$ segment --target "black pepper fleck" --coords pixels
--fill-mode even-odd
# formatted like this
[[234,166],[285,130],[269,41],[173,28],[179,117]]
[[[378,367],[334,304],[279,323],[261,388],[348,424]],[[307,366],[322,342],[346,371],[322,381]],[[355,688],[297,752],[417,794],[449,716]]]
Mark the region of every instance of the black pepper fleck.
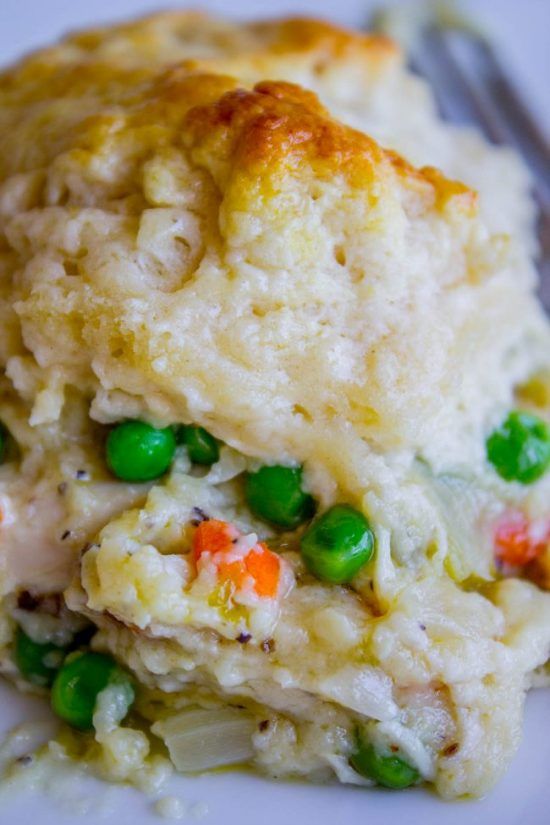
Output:
[[38,611],[41,613],[56,616],[60,614],[63,604],[63,599],[60,593],[54,593],[36,596],[25,590],[18,594],[17,602],[18,608],[30,612]]
[[270,723],[269,720],[262,720],[259,724],[259,729],[261,732],[265,732],[269,727]]
[[194,516],[192,523],[196,526],[202,522],[210,520],[210,518],[199,506],[195,506],[191,509]]
[[76,471],[75,478],[78,480],[87,480],[89,479],[89,475],[87,471],[82,469],[80,469]]
[[419,623],[419,627],[422,631],[426,631],[426,625],[423,623]]
[[99,544],[95,543],[86,543],[81,549],[80,553],[80,557],[81,557],[91,549],[94,548],[99,548],[100,546]]
[[71,531],[67,529],[64,532],[61,536],[61,541],[65,540],[71,535]]
[[33,760],[33,756],[26,754],[28,755],[23,755],[17,758],[16,761],[18,764],[26,766],[27,765],[31,764]]
[[17,602],[18,608],[27,611],[31,612],[37,609],[39,603],[39,599],[34,596],[28,591],[24,590],[18,594]]
[[243,633],[240,633],[236,640],[240,643],[242,644],[246,644],[250,641],[252,637],[251,634],[242,632]]

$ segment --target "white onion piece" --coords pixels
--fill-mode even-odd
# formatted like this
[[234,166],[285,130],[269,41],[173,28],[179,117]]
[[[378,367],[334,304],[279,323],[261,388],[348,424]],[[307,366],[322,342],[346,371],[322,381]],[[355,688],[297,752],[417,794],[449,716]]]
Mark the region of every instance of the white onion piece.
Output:
[[209,484],[216,485],[230,480],[243,472],[247,466],[247,461],[245,457],[225,444],[221,449],[219,461],[212,465],[204,480]]
[[252,735],[256,727],[254,719],[245,711],[233,708],[224,708],[211,710],[197,709],[184,711],[157,722],[152,727],[153,733],[163,739],[168,749],[171,759],[179,772],[195,772],[245,762],[253,757]]
[[355,666],[351,665],[333,671],[331,675],[312,685],[312,692],[315,687],[319,695],[340,705],[377,720],[390,720],[397,715],[398,709],[392,697],[392,683],[390,678],[374,667],[364,667],[358,671]]
[[477,486],[468,479],[450,474],[432,476],[427,473],[423,477],[436,498],[439,510],[447,532],[448,550],[453,569],[459,580],[474,574],[483,579],[491,579],[492,548],[487,526],[483,524],[484,512],[490,507],[491,499],[487,492]]

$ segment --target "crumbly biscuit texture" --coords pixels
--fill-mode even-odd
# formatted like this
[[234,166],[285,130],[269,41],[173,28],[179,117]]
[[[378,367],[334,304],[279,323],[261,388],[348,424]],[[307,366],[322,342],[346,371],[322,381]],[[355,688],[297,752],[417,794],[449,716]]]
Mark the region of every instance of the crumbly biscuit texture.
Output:
[[[2,153],[0,205],[2,220],[2,329],[0,355],[16,388],[33,405],[32,424],[54,420],[59,414],[65,387],[75,386],[93,396],[92,415],[103,422],[137,414],[165,423],[182,418],[201,422],[226,441],[255,456],[308,458],[330,436],[335,448],[324,460],[342,485],[350,452],[366,448],[421,451],[438,465],[481,461],[481,433],[492,414],[510,401],[512,387],[542,360],[548,332],[531,294],[533,274],[523,247],[503,233],[490,233],[479,216],[474,192],[430,167],[415,168],[365,134],[336,121],[314,93],[288,81],[256,80],[267,74],[308,81],[312,72],[324,100],[394,84],[396,73],[406,78],[397,51],[383,39],[347,34],[320,23],[293,21],[237,27],[190,14],[159,16],[130,26],[77,36],[26,61],[2,77]],[[335,85],[341,70],[346,78],[345,88]]]
[[[236,704],[253,722],[250,760],[267,774],[369,784],[349,767],[359,723],[381,749],[396,748],[446,797],[484,793],[504,770],[518,744],[524,693],[538,668],[541,682],[550,644],[550,596],[527,581],[502,578],[494,563],[494,521],[511,509],[542,528],[548,518],[550,474],[529,488],[502,481],[486,461],[485,437],[517,403],[548,416],[549,325],[534,295],[532,208],[525,169],[511,153],[440,121],[425,83],[407,72],[400,50],[382,37],[349,33],[317,21],[287,20],[243,25],[178,11],[115,27],[77,34],[0,74],[0,367],[0,419],[12,435],[0,474],[0,669],[17,678],[10,647],[17,622],[46,641],[67,630],[67,611],[50,616],[51,594],[100,628],[92,643],[127,665],[140,685],[137,711],[163,736],[189,705],[209,708]],[[321,510],[340,501],[356,506],[368,517],[375,535],[375,556],[347,588],[309,577],[300,558],[299,533],[282,534],[253,518],[244,500],[242,473],[263,463],[303,464],[303,482]],[[104,458],[106,425],[137,417],[158,425],[199,424],[223,442],[219,460],[209,471],[192,469],[184,446],[178,446],[171,473],[151,485],[129,485],[110,476]],[[98,710],[93,759],[113,779],[141,776],[149,756],[144,732],[109,727],[109,695]],[[207,516],[233,524],[228,554],[192,554],[196,525]],[[259,591],[253,569],[262,553],[279,576],[269,596]],[[542,554],[531,574],[544,588],[546,579]]]

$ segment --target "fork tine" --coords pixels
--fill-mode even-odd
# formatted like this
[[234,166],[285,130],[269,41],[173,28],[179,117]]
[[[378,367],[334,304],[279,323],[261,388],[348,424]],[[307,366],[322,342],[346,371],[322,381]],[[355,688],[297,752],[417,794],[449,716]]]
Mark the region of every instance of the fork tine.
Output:
[[482,40],[467,33],[450,31],[438,33],[441,55],[448,60],[462,81],[464,93],[471,98],[477,111],[477,119],[488,137],[498,143],[512,145],[521,153],[532,172],[537,194],[541,204],[548,205],[550,201],[550,182],[549,147],[537,125],[516,92],[490,47]]
[[547,171],[550,149],[548,141],[520,95],[490,43],[484,40],[478,40],[476,43],[479,53],[487,68],[487,77],[495,99],[499,101],[504,112],[510,113],[510,126],[515,130],[520,141],[529,141],[533,151],[538,152],[544,159]]
[[[413,63],[434,87],[444,115],[455,122],[472,122],[477,124],[489,139],[498,144],[513,145],[521,154],[532,173],[533,191],[539,210],[537,233],[540,247],[539,268],[541,278],[539,293],[545,307],[550,311],[550,154],[547,142],[527,108],[520,99],[489,44],[484,40],[468,31],[445,31],[433,25],[424,30],[418,47],[413,52]],[[454,102],[451,107],[448,102],[451,98]]]
[[455,96],[463,101],[467,114],[466,121],[477,123],[489,139],[497,143],[506,143],[506,131],[498,114],[484,104],[484,100],[477,89],[468,80],[450,49],[444,32],[436,26],[431,26],[424,33],[421,43],[421,50],[425,50],[430,53],[435,70],[433,75],[443,73],[442,78],[446,83],[446,94]]

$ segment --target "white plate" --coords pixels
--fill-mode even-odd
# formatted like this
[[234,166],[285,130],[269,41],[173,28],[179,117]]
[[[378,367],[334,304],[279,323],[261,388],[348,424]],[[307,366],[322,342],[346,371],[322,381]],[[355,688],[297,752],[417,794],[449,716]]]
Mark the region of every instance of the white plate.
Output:
[[[248,775],[233,774],[175,779],[166,793],[186,802],[186,823],[197,822],[197,813],[207,805],[204,825],[395,825],[543,825],[550,821],[550,737],[547,722],[550,710],[550,692],[538,692],[528,699],[523,743],[510,770],[496,790],[484,801],[445,803],[426,791],[389,792],[340,787],[313,787],[302,784],[276,783]],[[159,825],[161,821],[153,811],[153,802],[132,789],[107,786],[91,779],[75,779],[60,794],[54,785],[46,796],[29,792],[10,796],[0,795],[0,825],[97,825]],[[0,0],[0,61],[14,58],[27,49],[47,43],[66,29],[130,15],[169,5],[169,0],[96,0],[90,3],[77,0]],[[476,0],[471,3],[490,21],[507,50],[507,56],[519,82],[525,84],[548,123],[547,90],[547,57],[548,3],[531,1],[526,15],[525,5],[514,0]],[[266,15],[300,11],[339,18],[345,23],[360,25],[365,19],[370,0],[340,0],[336,3],[319,0],[194,0],[193,7],[208,6],[220,12],[243,15]],[[0,735],[22,720],[43,718],[49,713],[45,702],[21,696],[0,681]],[[75,815],[75,807],[88,809],[81,817]]]
[[[550,693],[538,690],[528,698],[523,742],[510,770],[496,790],[484,800],[446,803],[424,790],[396,792],[337,786],[313,786],[300,783],[273,782],[249,774],[229,773],[188,778],[176,777],[162,794],[175,796],[183,801],[187,810],[184,822],[208,825],[393,825],[542,825],[549,822],[550,793],[549,788],[550,740],[547,723],[550,710]],[[0,795],[0,825],[101,825],[160,825],[162,821],[154,812],[154,801],[129,788],[109,786],[91,779],[79,778],[61,788],[53,786],[45,796],[31,792]],[[22,696],[0,681],[0,735],[19,722],[29,718],[45,719],[49,712],[45,701]],[[86,811],[78,817],[74,811],[83,807]]]

